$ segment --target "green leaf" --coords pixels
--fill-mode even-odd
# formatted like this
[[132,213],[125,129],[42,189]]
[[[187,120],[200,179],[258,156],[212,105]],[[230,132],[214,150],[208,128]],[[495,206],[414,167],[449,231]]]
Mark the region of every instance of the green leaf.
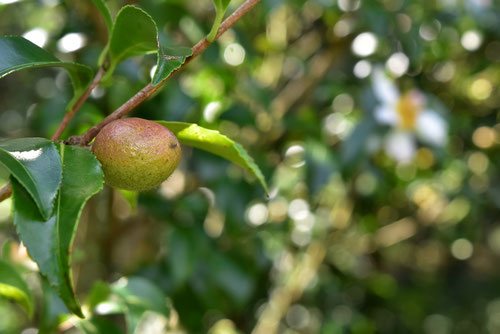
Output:
[[129,205],[132,213],[134,213],[137,211],[139,195],[139,192],[135,191],[131,191],[122,189],[115,189],[118,193],[119,195],[123,197],[123,201],[124,199]]
[[105,2],[104,0],[92,0],[92,1],[102,16],[104,20],[106,27],[108,31],[108,34],[111,34],[111,31],[113,27],[113,20],[109,8]]
[[109,298],[111,291],[110,285],[102,281],[94,282],[92,287],[86,298],[85,304],[88,305],[89,309],[92,310],[99,304],[106,301]]
[[90,68],[81,64],[69,62],[63,62],[58,59],[43,49],[24,38],[19,36],[2,36],[0,39],[0,78],[10,74],[24,69],[46,67],[61,67],[68,71],[73,84],[76,96],[83,91],[92,78],[92,72]]
[[229,5],[231,1],[232,0],[213,0],[214,6],[217,8],[215,9],[223,10],[225,11]]
[[112,287],[112,291],[119,297],[126,308],[125,315],[127,323],[127,333],[134,334],[146,311],[152,311],[167,317],[169,313],[169,308],[167,307],[166,298],[161,290],[148,280],[140,277],[131,277],[129,278],[123,278],[116,282]]
[[183,47],[175,48],[171,48],[163,47],[161,44],[159,47],[157,63],[157,67],[151,82],[153,85],[157,85],[170,76],[170,74],[181,66],[192,53],[192,49]]
[[88,320],[83,320],[79,321],[76,325],[77,328],[80,329],[83,334],[104,334],[102,333],[111,334],[121,334],[122,332],[114,323],[101,317],[95,316]]
[[54,201],[61,181],[62,173],[60,158],[55,145],[49,140],[42,138],[22,138],[0,142],[0,163],[4,165],[15,179],[25,188],[36,204],[34,211],[39,211],[42,217],[46,219],[51,216],[53,209]]
[[0,259],[0,296],[13,300],[19,303],[31,317],[33,313],[33,298],[31,293],[27,285],[21,276],[14,267],[7,262]]
[[42,277],[40,281],[41,283],[41,289],[43,293],[43,297],[41,303],[42,311],[38,323],[39,330],[39,334],[52,334],[57,332],[57,327],[63,322],[68,319],[70,313],[59,296],[50,285],[45,278]]
[[224,15],[231,0],[214,0],[212,1],[216,11],[216,16],[210,32],[207,37],[207,40],[211,42],[215,39],[218,30],[222,22]]
[[34,261],[38,264],[40,271],[47,279],[50,284],[57,292],[69,309],[78,316],[83,316],[78,302],[74,294],[73,289],[70,266],[70,250],[79,220],[80,213],[88,199],[103,188],[103,175],[100,165],[92,153],[85,148],[61,145],[60,153],[63,167],[63,176],[61,186],[56,203],[54,213],[48,220],[42,220],[33,214],[34,203],[23,188],[14,180],[12,184],[14,199],[14,221],[19,235]]
[[217,131],[201,127],[196,124],[179,122],[155,121],[159,124],[164,126],[173,132],[178,138],[180,142],[186,145],[201,149],[222,157],[244,168],[256,177],[266,192],[268,192],[268,188],[264,177],[259,168],[243,147],[226,136]]
[[157,41],[157,28],[155,23],[151,16],[141,9],[134,6],[124,6],[117,15],[111,34],[108,51],[110,63],[110,67],[108,71],[108,75],[112,73],[117,64],[127,58],[156,52],[158,50]]

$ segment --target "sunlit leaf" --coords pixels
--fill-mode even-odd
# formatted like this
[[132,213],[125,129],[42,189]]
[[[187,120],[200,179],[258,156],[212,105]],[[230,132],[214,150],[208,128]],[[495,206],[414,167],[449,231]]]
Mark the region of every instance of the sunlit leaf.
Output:
[[152,84],[156,85],[165,79],[170,76],[170,74],[181,66],[192,53],[192,49],[183,47],[175,48],[167,48],[160,45],[158,53],[157,66],[156,70],[152,79]]
[[43,138],[21,138],[0,142],[0,164],[6,167],[11,174],[26,190],[36,204],[34,214],[39,211],[42,217],[46,219],[51,216],[53,209],[54,202],[61,180],[62,171],[60,159],[57,149],[51,141]]
[[73,290],[70,266],[70,250],[79,220],[80,213],[88,199],[103,188],[103,175],[100,165],[92,153],[85,148],[61,145],[60,153],[63,166],[63,176],[60,190],[56,202],[54,213],[48,220],[43,220],[34,214],[34,203],[25,190],[17,181],[13,180],[12,184],[14,197],[14,222],[21,239],[26,246],[30,255],[38,265],[41,272],[65,303],[69,310],[78,315],[83,316]]
[[241,145],[217,131],[201,127],[196,124],[179,122],[156,121],[160,124],[172,131],[178,138],[181,143],[206,151],[224,158],[244,168],[256,177],[266,192],[268,188],[264,176],[255,162]]

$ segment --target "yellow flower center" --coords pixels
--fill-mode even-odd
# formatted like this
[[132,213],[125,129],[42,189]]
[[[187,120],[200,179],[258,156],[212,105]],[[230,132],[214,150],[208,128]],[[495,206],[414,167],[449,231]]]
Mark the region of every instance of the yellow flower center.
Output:
[[397,103],[396,108],[399,118],[399,125],[402,129],[407,130],[411,130],[415,129],[417,117],[422,108],[422,103],[421,99],[416,92],[408,92],[401,96]]

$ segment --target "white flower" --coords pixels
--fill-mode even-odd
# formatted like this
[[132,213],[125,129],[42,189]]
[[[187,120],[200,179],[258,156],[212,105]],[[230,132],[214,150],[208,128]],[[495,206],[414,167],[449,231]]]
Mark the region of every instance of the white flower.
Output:
[[374,112],[375,119],[380,123],[391,126],[391,130],[385,138],[384,148],[387,154],[399,162],[404,163],[411,162],[415,154],[417,147],[416,139],[418,138],[422,143],[440,147],[445,145],[447,140],[447,124],[440,114],[426,106],[426,98],[424,94],[417,90],[412,90],[405,93],[401,94],[396,86],[386,75],[380,67],[373,71],[372,80],[373,90],[380,104],[375,107]]
[[414,138],[410,134],[406,132],[394,131],[389,133],[385,139],[385,143],[384,148],[387,154],[392,157],[396,160],[402,163],[407,163],[411,162],[415,154],[416,150]]

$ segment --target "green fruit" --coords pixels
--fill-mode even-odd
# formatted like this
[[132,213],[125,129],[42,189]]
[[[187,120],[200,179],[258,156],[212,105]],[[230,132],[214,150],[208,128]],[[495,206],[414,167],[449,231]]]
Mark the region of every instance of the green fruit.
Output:
[[113,187],[136,191],[144,191],[155,187],[170,176],[180,162],[181,156],[181,147],[175,135],[168,129],[154,122],[138,118],[127,118],[114,121],[106,125],[95,138],[92,148],[93,152],[102,165],[106,183]]

